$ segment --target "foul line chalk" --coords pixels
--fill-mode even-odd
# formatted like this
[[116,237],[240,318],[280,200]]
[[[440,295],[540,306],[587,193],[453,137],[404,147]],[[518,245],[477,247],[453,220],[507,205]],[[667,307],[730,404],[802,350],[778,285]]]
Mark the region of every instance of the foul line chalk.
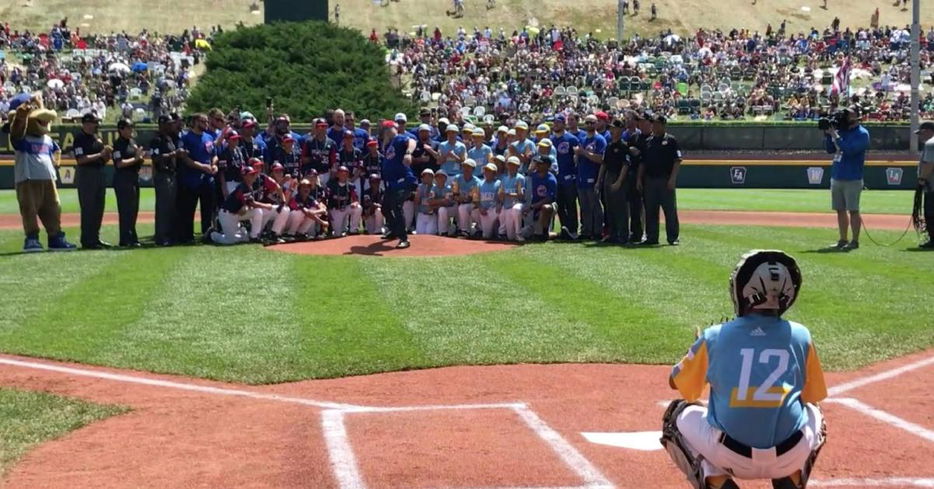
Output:
[[927,488],[934,488],[934,478],[920,478],[898,477],[875,479],[859,478],[845,478],[822,480],[813,480],[809,481],[810,485],[825,487],[845,487],[854,486],[863,487],[908,486]]
[[349,440],[344,421],[344,412],[337,410],[324,410],[322,414],[322,427],[331,463],[332,469],[341,489],[365,489],[366,487],[361,474],[351,445]]
[[856,399],[850,398],[837,398],[824,401],[826,402],[840,404],[848,407],[866,415],[929,441],[934,443],[934,432],[924,427],[868,405]]
[[829,396],[837,396],[852,390],[874,383],[896,377],[907,372],[921,368],[930,365],[934,365],[934,355],[925,359],[920,360],[907,365],[873,375],[858,379],[835,386],[828,390]]
[[59,366],[42,363],[15,360],[0,357],[0,364],[67,374],[78,376],[95,378],[119,382],[167,388],[217,395],[241,397],[247,398],[296,404],[328,409],[340,409],[351,410],[363,408],[355,405],[320,401],[235,389],[212,387],[180,382],[162,380],[90,370]]

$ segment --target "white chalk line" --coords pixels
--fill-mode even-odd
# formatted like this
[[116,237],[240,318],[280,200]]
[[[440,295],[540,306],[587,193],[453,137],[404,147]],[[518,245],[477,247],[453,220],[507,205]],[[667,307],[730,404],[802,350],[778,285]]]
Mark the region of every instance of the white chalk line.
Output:
[[77,376],[95,378],[119,382],[182,390],[214,395],[244,397],[253,399],[296,404],[327,409],[345,409],[350,410],[366,407],[348,404],[329,402],[271,394],[254,392],[245,390],[213,387],[181,382],[152,379],[138,376],[124,375],[84,369],[60,366],[43,363],[24,361],[0,357],[0,364],[38,370],[49,371]]
[[809,485],[825,487],[848,487],[852,486],[863,487],[909,486],[928,488],[934,488],[934,478],[889,477],[891,478],[879,478],[875,479],[869,478],[841,478],[822,480],[813,480],[809,481]]
[[833,387],[828,390],[829,396],[836,396],[860,387],[899,376],[910,371],[934,364],[934,355],[927,358],[896,368],[876,374],[850,381]]
[[850,398],[835,398],[826,400],[827,402],[844,405],[856,411],[917,436],[922,438],[930,442],[934,442],[934,431],[884,411],[875,408],[856,399]]
[[344,411],[338,410],[326,410],[322,413],[322,428],[333,472],[336,479],[341,489],[366,489],[353,449],[350,443],[344,422]]

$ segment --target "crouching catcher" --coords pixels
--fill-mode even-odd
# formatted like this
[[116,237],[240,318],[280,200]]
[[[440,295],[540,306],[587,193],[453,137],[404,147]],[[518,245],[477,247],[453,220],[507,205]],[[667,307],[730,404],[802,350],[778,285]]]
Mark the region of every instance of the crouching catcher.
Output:
[[[730,288],[737,319],[704,330],[682,360],[674,368],[668,383],[685,397],[672,402],[663,418],[662,445],[694,489],[737,489],[736,479],[770,479],[774,489],[804,489],[825,438],[823,415],[817,403],[827,396],[821,366],[808,329],[802,325],[782,319],[781,315],[792,306],[800,291],[801,273],[794,259],[782,251],[754,251],[744,255],[731,276]],[[709,405],[697,402],[710,382]]]

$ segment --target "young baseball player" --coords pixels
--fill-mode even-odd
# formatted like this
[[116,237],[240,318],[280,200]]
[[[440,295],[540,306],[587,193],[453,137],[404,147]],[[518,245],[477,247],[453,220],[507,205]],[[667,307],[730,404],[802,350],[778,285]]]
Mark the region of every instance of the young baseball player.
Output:
[[[227,245],[254,240],[258,240],[262,223],[263,215],[260,204],[253,199],[252,186],[259,172],[256,168],[248,167],[243,167],[241,171],[242,182],[230,192],[227,197],[221,205],[218,219],[221,227],[221,232],[214,231],[210,234],[212,241],[217,244]],[[251,221],[252,235],[246,232],[241,225],[241,221]]]
[[522,163],[518,157],[512,156],[507,161],[507,174],[502,177],[500,191],[503,208],[500,218],[505,228],[506,239],[513,241],[525,241],[520,232],[522,225],[522,216],[525,199],[525,177],[517,172]]
[[483,170],[484,178],[478,187],[479,201],[478,205],[479,229],[477,234],[481,235],[485,239],[490,239],[494,237],[494,232],[497,228],[496,224],[501,215],[502,207],[502,201],[500,198],[501,182],[497,177],[497,166],[493,163],[489,163],[484,166]]
[[416,234],[429,234],[434,235],[438,233],[438,220],[434,209],[429,203],[434,197],[433,189],[434,185],[434,171],[426,167],[421,173],[421,182],[418,186],[416,191],[415,200],[418,210],[416,226]]
[[349,168],[342,166],[338,168],[336,180],[332,180],[327,184],[328,190],[328,205],[330,212],[331,222],[333,226],[332,233],[336,236],[343,236],[347,235],[348,221],[350,234],[358,234],[362,210],[355,188],[349,182]]
[[265,230],[271,227],[269,239],[279,242],[289,217],[288,200],[283,190],[274,178],[261,173],[264,165],[262,161],[254,158],[250,160],[251,166],[257,170],[258,174],[252,186],[254,201],[262,204],[259,209],[262,214],[261,228],[252,232],[261,234]]
[[363,194],[363,213],[365,232],[369,234],[380,234],[384,232],[384,219],[381,207],[382,197],[381,180],[378,174],[374,173],[369,175],[367,187]]
[[[825,437],[823,417],[817,403],[827,396],[821,365],[807,327],[780,318],[794,303],[800,291],[802,277],[796,261],[782,251],[758,250],[745,254],[731,275],[730,290],[737,318],[709,328],[699,335],[687,354],[673,369],[669,382],[685,399],[673,401],[664,415],[662,442],[672,459],[695,489],[738,489],[735,479],[771,479],[774,489],[804,489]],[[698,402],[709,382],[710,386],[708,406]]]
[[436,210],[438,222],[437,227],[441,236],[447,236],[453,232],[451,224],[451,219],[455,214],[456,209],[453,198],[452,186],[447,182],[448,176],[444,170],[440,170],[434,174],[433,198],[429,200],[429,205]]
[[472,230],[473,224],[479,221],[479,214],[477,210],[479,198],[477,191],[480,181],[473,173],[477,165],[475,161],[471,159],[466,159],[461,165],[462,169],[462,173],[454,178],[452,185],[452,191],[455,202],[457,205],[457,222],[461,236],[469,236]]
[[550,171],[552,163],[550,157],[535,156],[532,160],[532,173],[528,178],[531,197],[529,205],[523,209],[523,217],[530,216],[531,222],[524,229],[528,229],[530,234],[542,241],[546,241],[550,236],[550,224],[555,212],[555,203],[557,188],[557,179]]
[[327,214],[327,209],[325,205],[317,200],[313,193],[313,182],[305,178],[299,183],[297,195],[292,198],[290,205],[291,210],[288,225],[289,234],[301,242],[317,235],[319,229],[322,234],[327,232],[329,225],[325,218]]

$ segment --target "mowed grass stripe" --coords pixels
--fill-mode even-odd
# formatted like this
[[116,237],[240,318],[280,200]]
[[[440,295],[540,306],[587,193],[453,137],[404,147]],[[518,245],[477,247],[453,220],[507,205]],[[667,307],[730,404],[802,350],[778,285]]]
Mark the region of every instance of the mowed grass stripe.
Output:
[[483,265],[493,273],[497,273],[520,285],[527,294],[542,298],[553,309],[560,313],[566,323],[583,322],[601,338],[600,346],[587,354],[586,361],[619,361],[624,358],[631,362],[656,363],[667,361],[674,352],[682,350],[684,345],[667,339],[677,340],[680,325],[654,308],[634,302],[629,295],[592,279],[579,277],[552,263],[539,261],[532,257],[505,253],[484,257]]
[[475,256],[433,259],[361,260],[365,272],[377,284],[385,302],[390,303],[427,356],[436,364],[484,364],[553,361],[575,362],[587,360],[593,351],[607,351],[605,340],[583,320],[568,320],[550,303],[520,286],[484,264],[484,258]]
[[151,295],[144,315],[125,329],[109,350],[110,363],[117,362],[121,365],[144,365],[146,369],[160,372],[177,371],[179,366],[184,366],[183,374],[222,380],[239,380],[253,384],[289,377],[285,372],[295,372],[294,360],[299,354],[300,328],[289,304],[299,300],[290,275],[295,256],[271,253],[256,247],[191,247],[177,249],[185,253],[164,280],[165,285]]
[[294,363],[292,370],[299,370],[306,374],[290,377],[294,380],[310,375],[325,377],[360,374],[440,364],[430,360],[419,347],[410,330],[406,329],[403,320],[410,311],[384,299],[372,278],[363,271],[364,260],[352,257],[301,257],[296,260],[289,272],[297,298],[283,306],[299,324],[300,337],[294,339],[300,355],[289,360]]
[[[86,269],[93,271],[80,280],[69,283],[66,289],[37,314],[24,318],[20,333],[14,341],[16,351],[34,353],[52,350],[60,358],[72,360],[81,359],[94,362],[105,362],[112,359],[106,354],[106,349],[120,329],[136,321],[145,310],[145,301],[155,288],[161,275],[172,266],[171,254],[140,252],[149,254],[146,269],[140,268],[137,254],[124,252],[70,253],[69,260],[80,261],[91,255],[99,255],[107,258],[96,267]],[[47,284],[52,288],[58,284]]]

